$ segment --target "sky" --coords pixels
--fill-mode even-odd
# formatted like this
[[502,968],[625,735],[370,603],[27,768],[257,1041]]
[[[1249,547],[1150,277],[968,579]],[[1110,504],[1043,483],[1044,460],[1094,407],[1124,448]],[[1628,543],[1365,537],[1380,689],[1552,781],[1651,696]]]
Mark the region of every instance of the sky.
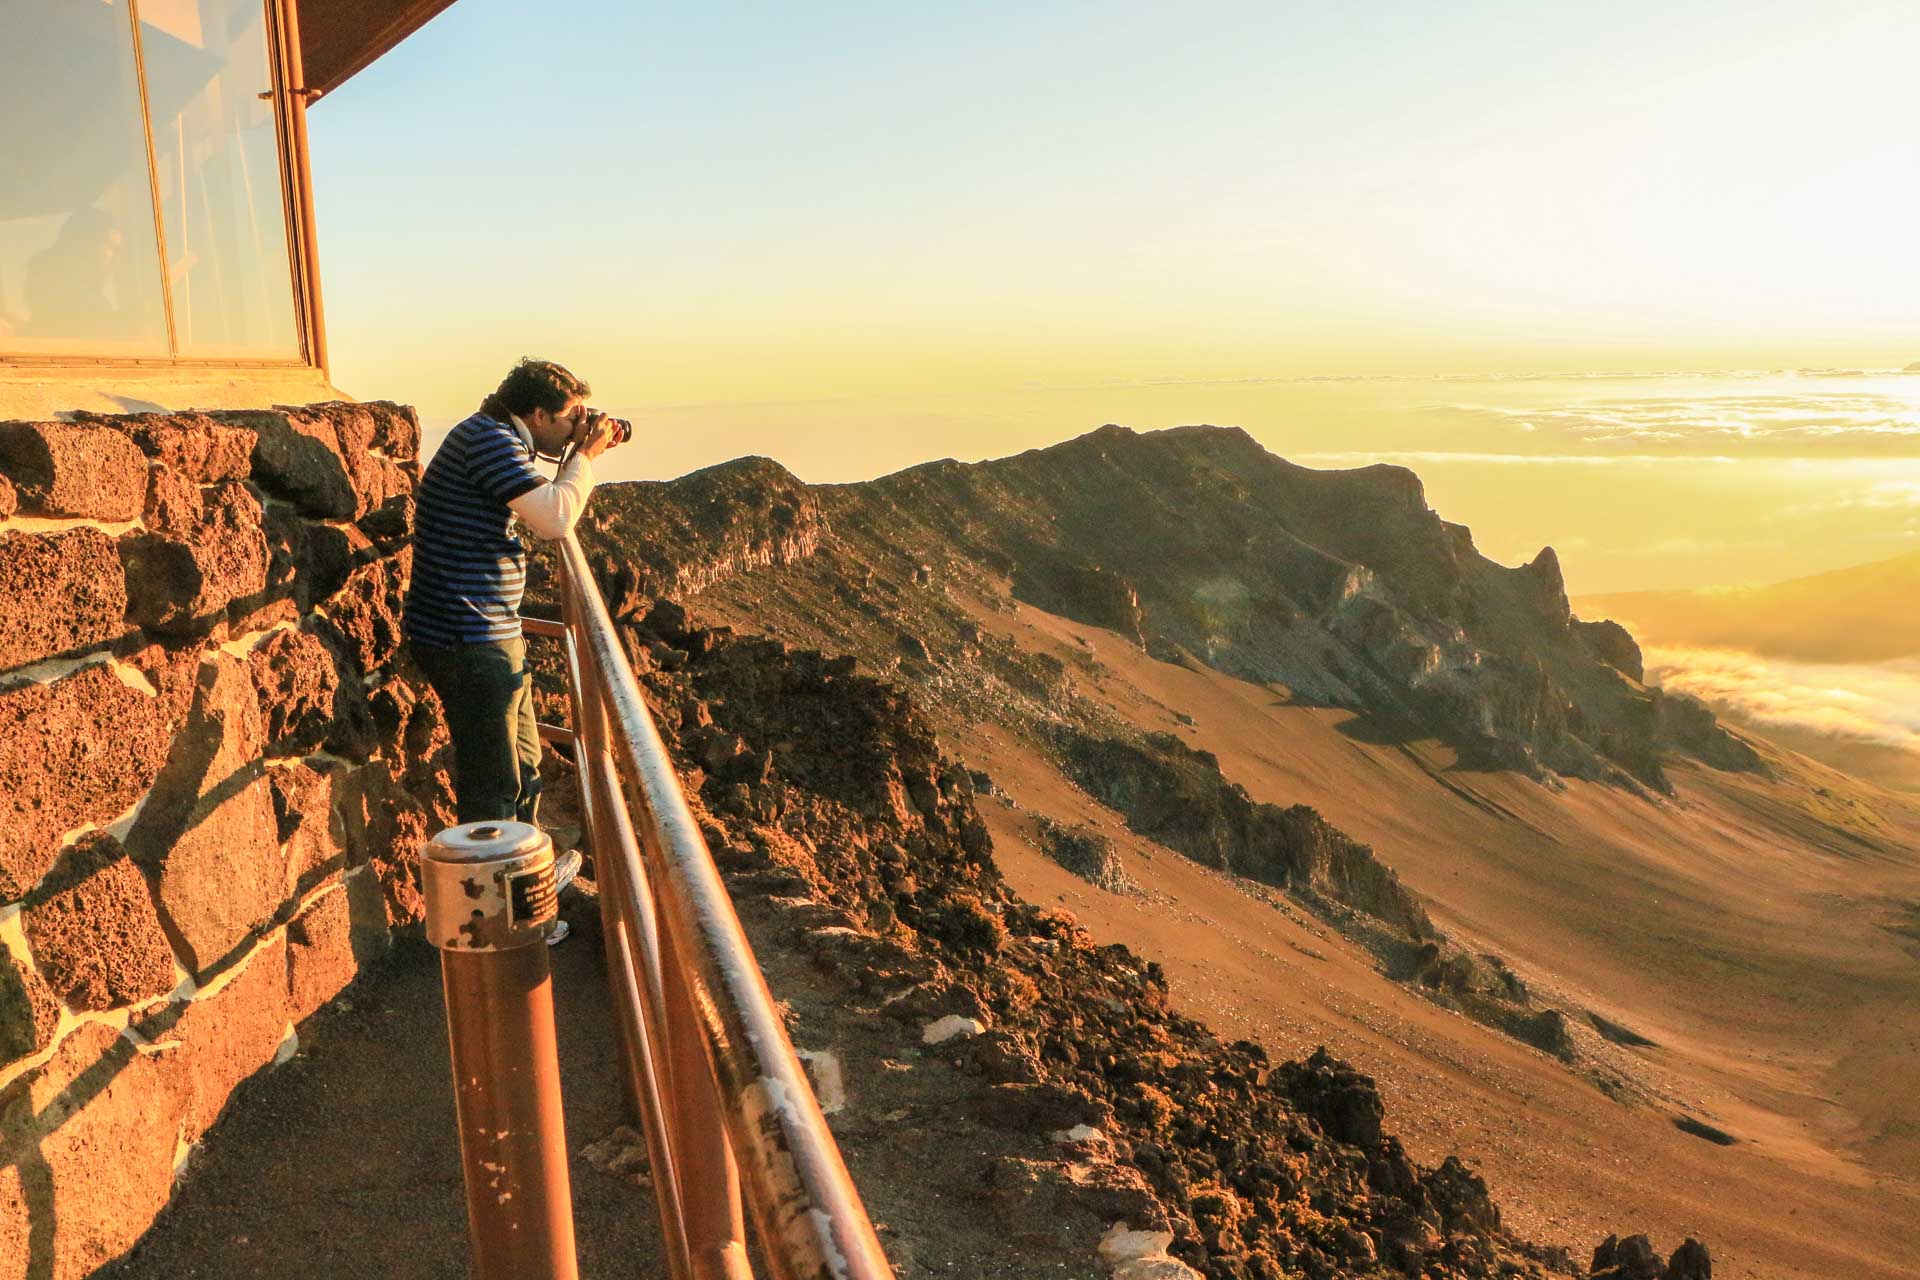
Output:
[[[1392,459],[1420,470],[1438,507],[1510,559],[1557,539],[1572,582],[1590,592],[1749,579],[1778,567],[1779,548],[1710,546],[1791,536],[1769,512],[1831,500],[1833,485],[1920,493],[1918,387],[1877,381],[1867,402],[1834,381],[1770,371],[1900,368],[1920,358],[1920,167],[1910,50],[1920,46],[1920,6],[1904,2],[1539,4],[1031,3],[975,6],[669,4],[555,0],[538,11],[502,0],[460,1],[310,113],[333,381],[352,394],[413,402],[431,431],[463,417],[520,354],[560,358],[643,428],[610,472],[663,477],[747,452],[775,456],[809,481],[858,479],[935,457],[991,457],[1117,422],[1143,429],[1200,421],[1241,424],[1270,447],[1317,466]],[[1890,501],[1859,526],[1826,523],[1788,548],[1795,573],[1909,549],[1909,504]],[[1742,371],[1740,378],[1609,383],[1540,376],[1600,371]],[[1672,499],[1645,528],[1612,517],[1650,484]],[[1766,398],[1797,397],[1804,429],[1782,435]],[[1542,438],[1610,462],[1548,465]],[[1685,440],[1643,447],[1663,417]],[[1595,424],[1624,413],[1625,435]]]

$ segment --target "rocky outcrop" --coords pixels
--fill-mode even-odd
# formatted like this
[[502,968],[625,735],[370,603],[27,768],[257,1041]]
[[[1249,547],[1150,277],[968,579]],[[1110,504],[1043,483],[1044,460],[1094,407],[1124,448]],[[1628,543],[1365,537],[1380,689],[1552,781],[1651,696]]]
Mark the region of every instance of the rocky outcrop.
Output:
[[1576,635],[1596,657],[1637,683],[1644,683],[1645,677],[1642,652],[1630,632],[1619,623],[1609,620],[1587,622],[1575,619],[1572,624]]
[[[737,574],[759,567],[792,565],[815,554],[829,530],[818,494],[771,459],[748,457],[697,471],[669,483],[641,482],[602,487],[583,519],[582,540],[590,548],[595,575],[615,617],[635,617],[661,598],[683,598]],[[536,544],[533,555],[550,576],[552,549]]]
[[17,910],[18,932],[0,942],[0,1254],[37,1275],[83,1275],[126,1250],[169,1197],[181,1150],[214,1123],[236,1087],[280,1055],[296,1024],[385,954],[392,929],[418,917],[414,862],[426,832],[450,821],[438,703],[400,667],[396,618],[407,569],[404,540],[418,430],[410,410],[380,404],[313,406],[244,414],[83,417],[71,423],[0,423],[0,578],[0,776],[0,925]]
[[1014,597],[1070,619],[1113,631],[1138,646],[1144,646],[1141,610],[1136,590],[1125,578],[1090,564],[1050,563],[1043,560],[1039,564],[1023,563],[1016,566],[1011,583]]
[[1591,1280],[1711,1280],[1712,1270],[1711,1258],[1706,1246],[1690,1237],[1675,1251],[1671,1258],[1663,1261],[1646,1235],[1634,1235],[1623,1239],[1611,1235],[1596,1248],[1590,1267]]
[[1131,829],[1206,864],[1264,883],[1363,912],[1415,939],[1433,937],[1434,929],[1423,907],[1367,846],[1348,838],[1304,804],[1286,808],[1253,801],[1241,787],[1225,779],[1213,754],[1187,746],[1172,734],[1154,733],[1136,740],[1095,737],[1072,729],[1060,733],[1058,747],[1064,772],[1092,796],[1122,814]]
[[1093,830],[1059,823],[1043,816],[1037,821],[1041,850],[1057,864],[1099,888],[1116,893],[1138,892],[1138,887],[1126,872],[1121,858],[1111,839]]
[[1662,740],[1688,752],[1716,767],[1729,770],[1758,771],[1765,767],[1759,753],[1748,743],[1720,723],[1705,702],[1689,694],[1660,690],[1655,704],[1657,731]]

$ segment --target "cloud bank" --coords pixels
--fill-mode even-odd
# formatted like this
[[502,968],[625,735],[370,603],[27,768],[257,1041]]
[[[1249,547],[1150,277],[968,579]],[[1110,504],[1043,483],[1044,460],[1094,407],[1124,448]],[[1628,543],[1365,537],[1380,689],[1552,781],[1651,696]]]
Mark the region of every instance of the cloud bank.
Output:
[[1864,392],[1809,391],[1804,393],[1586,398],[1548,406],[1519,407],[1473,403],[1434,405],[1436,411],[1465,415],[1525,436],[1528,452],[1675,457],[1920,457],[1920,396]]
[[1699,697],[1717,708],[1764,730],[1772,727],[1920,751],[1920,659],[1876,664],[1821,664],[1770,659],[1731,649],[1650,647],[1644,653],[1648,682]]

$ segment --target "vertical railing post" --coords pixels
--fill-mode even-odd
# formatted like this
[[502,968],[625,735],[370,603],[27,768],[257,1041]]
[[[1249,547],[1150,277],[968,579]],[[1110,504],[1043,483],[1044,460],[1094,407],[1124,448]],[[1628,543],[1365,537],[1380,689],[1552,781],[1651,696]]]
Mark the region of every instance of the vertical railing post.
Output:
[[440,950],[475,1280],[576,1280],[577,1268],[549,964],[544,933],[558,912],[551,840],[531,825],[505,821],[459,825],[436,835],[421,857],[428,938]]
[[690,1258],[696,1280],[752,1280],[745,1247],[745,1229],[739,1178],[721,1109],[721,1101],[707,1053],[701,1019],[680,960],[671,944],[662,948],[663,977],[672,1086],[669,1113],[675,1151],[689,1153],[680,1163],[682,1206]]
[[608,750],[608,728],[589,651],[580,643],[578,587],[562,569],[563,612],[569,629],[567,656],[576,734],[576,756],[583,807],[590,820],[610,990],[620,1031],[624,1092],[643,1124],[671,1280],[687,1280],[694,1275],[686,1235],[676,1156],[667,1119],[669,1082],[660,1042],[666,1033],[658,990],[658,940],[654,933],[654,915],[635,836]]

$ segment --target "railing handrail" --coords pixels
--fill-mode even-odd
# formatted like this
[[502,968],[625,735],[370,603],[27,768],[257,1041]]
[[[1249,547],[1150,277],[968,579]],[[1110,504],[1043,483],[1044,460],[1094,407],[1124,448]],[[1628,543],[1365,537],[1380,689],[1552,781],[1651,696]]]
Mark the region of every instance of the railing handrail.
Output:
[[[712,859],[576,537],[558,542],[577,762],[605,915],[615,926],[609,939],[609,978],[623,1027],[622,1046],[644,1122],[675,1276],[745,1276],[745,1244],[695,1238],[728,1233],[725,1207],[705,1203],[696,1181],[712,1187],[713,1170],[694,1162],[737,1162],[763,1256],[779,1280],[891,1280],[893,1275]],[[719,1151],[676,1150],[699,1128],[698,1093],[714,1099],[725,1134]],[[697,1031],[699,1054],[688,1059],[682,1038]],[[707,1079],[695,1081],[686,1062],[703,1060]],[[638,817],[638,840],[626,810]]]

